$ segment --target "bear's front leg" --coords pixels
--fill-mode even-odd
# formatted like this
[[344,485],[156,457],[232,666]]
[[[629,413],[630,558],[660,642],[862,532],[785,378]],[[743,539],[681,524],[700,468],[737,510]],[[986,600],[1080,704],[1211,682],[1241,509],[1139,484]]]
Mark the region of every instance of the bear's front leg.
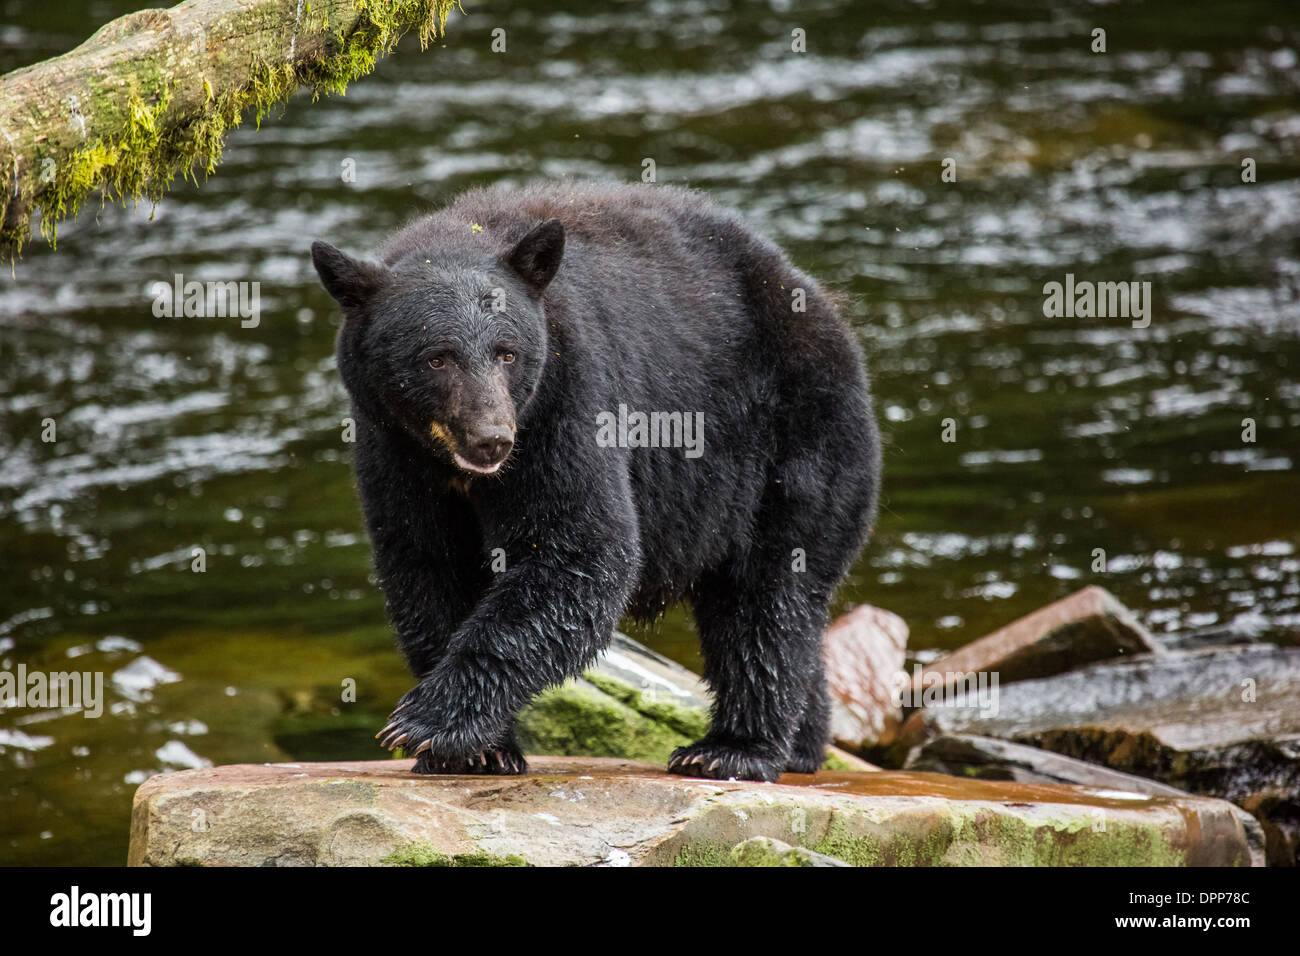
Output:
[[583,672],[609,640],[635,581],[638,558],[635,519],[626,497],[592,495],[567,497],[568,506],[535,513],[548,519],[546,525],[525,527],[517,539],[508,540],[506,570],[499,573],[479,604],[453,635],[435,667],[401,701],[380,736],[388,750],[398,746],[418,757],[418,772],[521,773],[527,767],[512,734],[516,715],[540,690]]

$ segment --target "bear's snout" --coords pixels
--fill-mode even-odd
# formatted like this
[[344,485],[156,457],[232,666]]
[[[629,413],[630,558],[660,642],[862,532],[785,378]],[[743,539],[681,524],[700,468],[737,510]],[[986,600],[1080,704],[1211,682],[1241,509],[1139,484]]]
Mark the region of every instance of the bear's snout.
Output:
[[457,465],[467,471],[479,474],[495,473],[513,448],[513,430],[507,426],[495,424],[485,424],[468,433],[462,446],[464,452],[459,452],[454,455]]
[[473,458],[485,462],[496,462],[504,459],[513,446],[513,436],[509,428],[499,425],[491,425],[483,428],[469,436],[467,448]]

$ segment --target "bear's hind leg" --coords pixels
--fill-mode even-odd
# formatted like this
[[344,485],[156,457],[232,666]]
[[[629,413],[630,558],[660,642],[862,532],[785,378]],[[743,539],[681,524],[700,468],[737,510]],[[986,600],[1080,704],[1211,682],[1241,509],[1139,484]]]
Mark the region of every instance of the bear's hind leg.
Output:
[[830,704],[824,674],[824,666],[819,658],[815,676],[810,686],[808,700],[793,743],[791,755],[786,767],[787,772],[811,774],[816,772],[825,762],[827,745],[830,739]]
[[793,581],[788,569],[754,576],[751,583],[728,578],[702,583],[693,602],[705,659],[705,677],[715,694],[711,728],[702,740],[674,752],[667,768],[678,775],[774,781],[791,764],[799,726],[809,699],[810,681],[820,674],[820,645],[824,614],[815,598]]

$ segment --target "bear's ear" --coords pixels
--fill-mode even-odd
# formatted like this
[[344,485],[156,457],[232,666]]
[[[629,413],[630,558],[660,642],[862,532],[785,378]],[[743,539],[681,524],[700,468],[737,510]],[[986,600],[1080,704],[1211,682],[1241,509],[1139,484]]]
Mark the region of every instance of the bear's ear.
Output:
[[516,244],[502,259],[539,294],[551,282],[559,267],[563,256],[565,241],[565,230],[559,219],[552,218],[535,227]]
[[385,268],[351,258],[330,244],[316,240],[311,247],[312,261],[324,287],[349,316],[362,313],[388,278],[388,272]]

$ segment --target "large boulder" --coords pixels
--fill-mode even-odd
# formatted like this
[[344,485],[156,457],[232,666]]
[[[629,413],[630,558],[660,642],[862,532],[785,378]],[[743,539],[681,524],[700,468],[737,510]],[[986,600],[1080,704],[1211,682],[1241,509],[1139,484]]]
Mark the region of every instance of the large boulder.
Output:
[[996,716],[986,716],[971,707],[930,707],[911,715],[899,740],[913,746],[938,735],[973,734],[1024,743],[1133,774],[1153,778],[1186,791],[1226,798],[1256,811],[1270,837],[1269,854],[1271,863],[1300,862],[1300,668],[1300,649],[1264,644],[1147,655],[1102,663],[1054,677],[1022,681],[1000,689]]
[[850,751],[871,751],[890,744],[902,723],[899,693],[909,628],[899,615],[868,605],[861,605],[834,621],[824,637],[823,654],[831,703],[831,737],[838,745]]
[[982,672],[996,673],[1000,684],[1055,675],[1100,660],[1133,654],[1156,652],[1158,648],[1149,633],[1123,604],[1101,586],[1089,586],[1023,617],[930,663],[915,675],[911,687],[914,696],[927,688],[950,688],[964,675]]
[[[788,775],[775,784],[692,779],[668,775],[652,764],[605,758],[530,757],[535,772],[519,777],[412,775],[410,761],[225,766],[160,774],[142,784],[134,800],[129,861],[133,865],[374,865],[477,866],[508,865],[808,865],[837,860],[853,865],[1249,865],[1260,863],[1257,827],[1248,815],[1224,801],[1186,796],[1152,796],[1115,790],[962,780],[935,774],[896,772]],[[750,843],[757,836],[789,845]]]

